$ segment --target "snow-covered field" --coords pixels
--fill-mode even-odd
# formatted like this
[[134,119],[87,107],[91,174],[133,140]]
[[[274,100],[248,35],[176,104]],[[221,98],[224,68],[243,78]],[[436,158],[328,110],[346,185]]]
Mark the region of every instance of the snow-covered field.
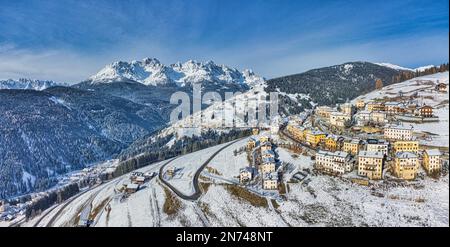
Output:
[[222,144],[209,148],[205,149],[179,157],[174,160],[169,165],[165,167],[164,172],[166,172],[169,167],[175,167],[177,171],[173,178],[166,178],[170,184],[177,188],[181,192],[187,195],[193,194],[195,192],[193,186],[193,179],[196,172],[204,162],[208,160],[215,152],[227,144]]

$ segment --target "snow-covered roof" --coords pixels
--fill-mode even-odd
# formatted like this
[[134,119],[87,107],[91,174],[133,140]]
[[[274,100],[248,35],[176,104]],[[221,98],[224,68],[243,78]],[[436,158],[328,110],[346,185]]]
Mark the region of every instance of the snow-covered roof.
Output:
[[278,178],[278,174],[275,172],[271,172],[273,173],[265,173],[263,176],[263,180],[277,180]]
[[352,139],[351,142],[353,144],[359,144],[360,142],[360,140],[358,139]]
[[319,130],[315,130],[310,133],[313,135],[321,135],[325,134],[325,133]]
[[388,145],[388,142],[386,140],[382,139],[367,139],[367,141],[366,141],[368,145]]
[[275,155],[274,151],[270,150],[265,150],[261,153],[266,154]]
[[270,142],[266,141],[262,143],[261,146],[272,146],[272,144]]
[[388,106],[397,106],[401,103],[397,102],[385,102],[385,105]]
[[262,161],[264,164],[271,163],[275,163],[275,162],[274,158],[263,158]]
[[396,155],[397,158],[416,158],[419,157],[415,154],[411,152],[398,152]]
[[441,150],[435,149],[431,149],[424,151],[430,156],[439,156],[443,154],[439,151]]
[[127,184],[127,189],[137,189],[140,187],[138,186],[140,185],[136,184],[130,183],[132,184]]
[[240,168],[240,173],[247,172],[253,173],[251,172],[253,172],[253,168],[249,167],[243,167],[245,168]]
[[384,156],[382,152],[374,151],[360,151],[358,155],[359,157],[374,158],[383,158]]
[[399,129],[408,130],[412,130],[412,129],[411,125],[410,127],[402,125],[389,125],[384,128],[386,129]]
[[348,153],[343,151],[329,152],[330,151],[319,150],[317,153],[317,155],[330,156],[334,156],[346,158],[348,155]]

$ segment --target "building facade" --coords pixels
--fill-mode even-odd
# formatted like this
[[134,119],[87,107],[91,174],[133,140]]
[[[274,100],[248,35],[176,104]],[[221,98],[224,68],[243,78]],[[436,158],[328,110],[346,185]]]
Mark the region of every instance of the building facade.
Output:
[[367,178],[376,180],[378,179],[382,179],[382,173],[384,156],[381,152],[361,151],[358,155],[358,175],[361,176],[367,177]]
[[384,134],[384,138],[392,140],[412,140],[413,136],[413,132],[412,127],[402,126],[394,126],[390,125],[392,126],[385,126],[383,134]]
[[354,155],[358,154],[361,141],[357,139],[353,139],[350,141],[344,141],[342,150],[351,154]]
[[429,150],[425,150],[423,157],[423,167],[426,171],[428,174],[441,171],[442,167],[441,152],[437,149],[433,149]]
[[394,171],[394,175],[399,178],[402,179],[408,180],[415,179],[418,170],[419,164],[419,160],[417,155],[411,152],[400,152],[395,155]]
[[316,153],[315,166],[316,168],[325,172],[333,174],[343,174],[351,171],[353,167],[351,163],[351,159],[350,155],[346,152],[339,151],[333,152],[320,151]]
[[402,152],[410,152],[417,153],[419,149],[419,142],[414,140],[408,140],[410,141],[404,140],[406,141],[400,140],[399,141],[395,141],[393,145],[393,149],[395,153]]

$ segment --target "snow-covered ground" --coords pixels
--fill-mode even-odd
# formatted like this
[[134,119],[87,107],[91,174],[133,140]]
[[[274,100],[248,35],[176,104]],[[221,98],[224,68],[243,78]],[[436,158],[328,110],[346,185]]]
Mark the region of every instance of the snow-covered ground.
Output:
[[199,151],[184,155],[177,158],[167,166],[163,169],[165,173],[170,167],[174,167],[177,170],[173,178],[166,178],[167,181],[181,192],[187,195],[192,195],[195,191],[193,185],[193,179],[196,172],[201,166],[205,162],[217,151],[221,148],[227,144],[223,144],[212,147],[204,149]]

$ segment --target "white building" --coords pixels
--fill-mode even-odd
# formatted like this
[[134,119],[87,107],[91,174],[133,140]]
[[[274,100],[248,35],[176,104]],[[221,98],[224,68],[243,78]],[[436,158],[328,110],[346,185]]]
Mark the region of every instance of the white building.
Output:
[[250,167],[240,168],[240,174],[239,179],[240,177],[240,182],[243,183],[250,181],[253,177],[253,169]]
[[384,136],[386,139],[401,140],[412,140],[413,136],[413,131],[412,127],[402,126],[397,126],[389,125],[391,126],[386,126],[384,129]]
[[354,118],[357,126],[363,126],[367,125],[370,121],[370,112],[366,110],[364,110],[355,114]]
[[271,172],[273,173],[267,173],[263,175],[263,180],[262,178],[263,184],[263,189],[268,190],[276,190],[278,187],[278,174],[275,172]]
[[275,165],[275,160],[272,158],[264,158],[262,159],[262,163],[259,167],[260,173],[262,173],[262,174],[275,172],[276,164]]
[[343,174],[352,170],[352,166],[350,156],[347,152],[339,151],[333,152],[321,151],[317,152],[315,162],[316,168],[317,168],[326,172],[338,174]]
[[382,155],[388,155],[388,152],[389,144],[387,141],[383,140],[368,139],[370,140],[367,140],[367,151],[374,152],[380,152],[384,154]]
[[382,124],[386,122],[386,113],[379,111],[374,111],[370,113],[370,121],[374,123],[377,123]]
[[334,126],[338,126],[342,127],[343,123],[350,120],[351,118],[350,116],[345,114],[341,112],[332,112],[329,119],[330,125]]
[[442,153],[437,149],[432,149],[428,150],[425,150],[423,157],[423,166],[425,170],[429,173],[440,171],[442,167],[442,162],[441,157]]

